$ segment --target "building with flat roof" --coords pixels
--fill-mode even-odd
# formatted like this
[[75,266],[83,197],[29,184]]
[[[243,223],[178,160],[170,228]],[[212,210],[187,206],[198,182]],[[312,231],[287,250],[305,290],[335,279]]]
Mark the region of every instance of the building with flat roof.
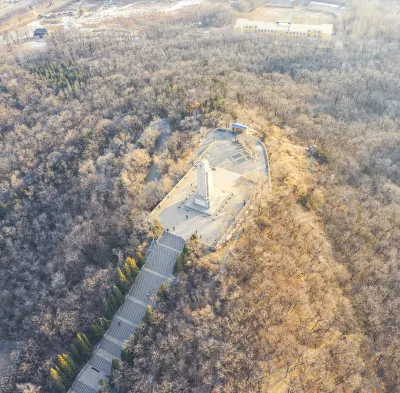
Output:
[[48,34],[48,32],[46,28],[40,27],[36,29],[35,28],[33,35],[34,37],[38,37],[43,38],[43,36]]
[[269,35],[278,37],[299,38],[311,37],[312,38],[324,40],[330,40],[333,32],[333,25],[331,24],[312,25],[302,24],[296,24],[288,22],[265,22],[253,21],[246,19],[238,18],[233,28],[236,33],[256,34]]
[[232,131],[235,132],[246,133],[248,129],[248,126],[237,123],[233,123],[232,126]]

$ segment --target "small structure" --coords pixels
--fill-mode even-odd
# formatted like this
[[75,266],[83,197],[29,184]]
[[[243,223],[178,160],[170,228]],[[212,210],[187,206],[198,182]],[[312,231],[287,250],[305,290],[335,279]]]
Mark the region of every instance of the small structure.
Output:
[[48,34],[48,32],[46,28],[41,27],[36,29],[35,30],[33,34],[34,38],[35,37],[43,38],[43,36]]
[[238,124],[240,123],[233,123],[232,126],[232,131],[235,132],[243,133],[247,133],[248,127],[249,126]]

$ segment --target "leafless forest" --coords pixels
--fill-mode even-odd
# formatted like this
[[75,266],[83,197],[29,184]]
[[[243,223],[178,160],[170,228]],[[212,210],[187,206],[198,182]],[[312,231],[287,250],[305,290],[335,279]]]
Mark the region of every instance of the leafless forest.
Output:
[[[205,34],[192,24],[197,16],[145,27],[139,41],[127,34],[70,32],[53,36],[46,52],[1,61],[0,70],[0,338],[23,341],[22,357],[9,389],[13,393],[30,382],[34,392],[52,392],[48,371],[58,353],[67,351],[76,332],[86,332],[102,312],[102,300],[116,268],[124,258],[145,251],[150,232],[143,219],[188,167],[186,160],[200,125],[210,127],[254,113],[246,120],[257,125],[270,151],[274,193],[261,189],[253,218],[249,219],[239,240],[227,251],[204,256],[195,240],[190,245],[180,283],[168,291],[128,346],[125,359],[113,373],[112,384],[127,392],[267,392],[272,376],[278,375],[289,384],[291,392],[397,392],[400,388],[400,249],[400,58],[398,29],[366,29],[364,38],[348,36],[344,42],[275,41],[267,37],[237,36],[222,31]],[[162,157],[154,156],[155,137],[142,144],[136,143],[151,119],[169,117],[175,130]],[[313,158],[284,149],[274,137],[300,146],[316,141],[321,156]],[[152,160],[161,161],[162,177],[156,182],[145,182]],[[190,103],[200,101],[201,114],[191,115]],[[224,20],[223,7],[208,20]],[[225,271],[220,271],[221,258],[227,261]]]

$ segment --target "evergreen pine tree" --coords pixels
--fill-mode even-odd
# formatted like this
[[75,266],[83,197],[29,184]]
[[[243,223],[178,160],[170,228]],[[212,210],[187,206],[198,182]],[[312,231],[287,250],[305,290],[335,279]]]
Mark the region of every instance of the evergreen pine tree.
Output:
[[65,393],[66,392],[66,388],[62,379],[59,374],[55,368],[51,368],[50,371],[50,379],[52,383],[52,384],[56,389],[57,391],[61,393]]
[[117,310],[119,306],[118,302],[113,292],[110,292],[108,297],[107,299],[111,313],[112,316]]
[[114,357],[112,360],[112,370],[119,370],[120,368],[120,364],[118,359]]
[[113,314],[112,310],[112,306],[111,306],[106,298],[103,298],[103,302],[102,300],[103,305],[104,313],[107,318],[111,317]]
[[77,369],[77,367],[73,359],[67,354],[62,354],[63,359],[67,362],[73,371],[75,376]]
[[121,360],[126,362],[127,360],[127,352],[125,348],[122,348],[121,355]]
[[127,364],[132,364],[133,362],[133,356],[127,349],[123,348],[121,354],[121,358],[123,361],[129,363]]
[[107,319],[103,321],[104,325],[104,328],[107,329],[111,326],[112,320],[108,319]]
[[101,324],[96,323],[91,325],[91,334],[94,340],[97,341],[102,338],[104,334],[104,330]]
[[82,357],[86,359],[90,356],[90,348],[85,341],[80,333],[77,333],[78,347]]
[[167,286],[165,282],[163,282],[160,287],[157,293],[157,297],[162,301],[164,301],[168,299],[168,290]]
[[124,299],[124,297],[122,293],[116,285],[113,285],[112,292],[113,290],[114,297],[116,301],[118,304],[118,306],[122,304]]
[[80,333],[80,334],[82,338],[85,342],[89,348],[90,350],[91,348],[91,344],[89,340],[85,334],[84,333]]
[[174,274],[178,274],[182,272],[184,269],[184,258],[182,253],[181,253],[179,254],[178,254],[175,265],[174,266],[173,272]]
[[70,347],[71,353],[73,358],[75,362],[79,364],[82,363],[82,359],[79,352],[74,344],[71,344]]
[[134,259],[130,257],[127,257],[124,262],[124,270],[126,274],[126,277],[132,282],[135,280],[139,273],[139,268],[138,268]]
[[55,371],[56,370],[62,381],[65,386],[68,386],[70,382],[68,378],[61,370],[56,364],[54,367]]
[[136,254],[136,259],[137,265],[140,269],[145,263],[145,259],[141,252],[139,251],[137,251]]
[[60,368],[62,372],[66,375],[69,380],[72,380],[74,376],[74,372],[70,365],[68,363],[63,357],[63,356],[59,354],[57,358],[57,361]]
[[130,284],[129,283],[127,279],[121,269],[118,266],[117,271],[117,284],[120,289],[122,293],[124,293],[128,292]]

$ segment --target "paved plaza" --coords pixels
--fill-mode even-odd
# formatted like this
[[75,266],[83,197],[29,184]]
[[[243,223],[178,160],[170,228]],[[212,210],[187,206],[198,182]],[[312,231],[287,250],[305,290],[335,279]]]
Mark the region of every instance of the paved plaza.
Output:
[[[247,176],[255,175],[268,176],[268,163],[266,153],[263,144],[256,138],[250,135],[238,135],[228,131],[211,131],[207,135],[200,146],[195,153],[199,156],[205,152],[205,156],[209,161],[210,165],[214,167],[218,166]],[[253,160],[248,152],[239,144],[235,142],[235,138],[246,141],[252,148],[256,156]]]
[[196,168],[192,168],[176,187],[171,191],[167,197],[153,212],[153,217],[157,219],[167,231],[181,237],[186,240],[195,232],[202,242],[210,246],[216,246],[222,237],[251,197],[254,186],[252,179],[264,177],[268,172],[267,161],[264,148],[256,138],[248,137],[247,142],[252,149],[247,149],[235,141],[235,134],[228,131],[214,131],[207,134],[201,145],[196,152],[197,157],[202,160],[206,159],[211,164],[214,192],[222,195],[211,215],[195,210],[192,201],[198,190],[198,180]]
[[223,168],[218,168],[213,171],[214,183],[226,196],[212,216],[200,212],[187,207],[186,204],[196,194],[197,185],[196,170],[190,171],[185,179],[163,204],[156,216],[166,230],[185,239],[190,238],[193,233],[197,233],[202,242],[210,246],[215,245],[222,236],[251,196],[252,188],[252,183],[237,173]]

